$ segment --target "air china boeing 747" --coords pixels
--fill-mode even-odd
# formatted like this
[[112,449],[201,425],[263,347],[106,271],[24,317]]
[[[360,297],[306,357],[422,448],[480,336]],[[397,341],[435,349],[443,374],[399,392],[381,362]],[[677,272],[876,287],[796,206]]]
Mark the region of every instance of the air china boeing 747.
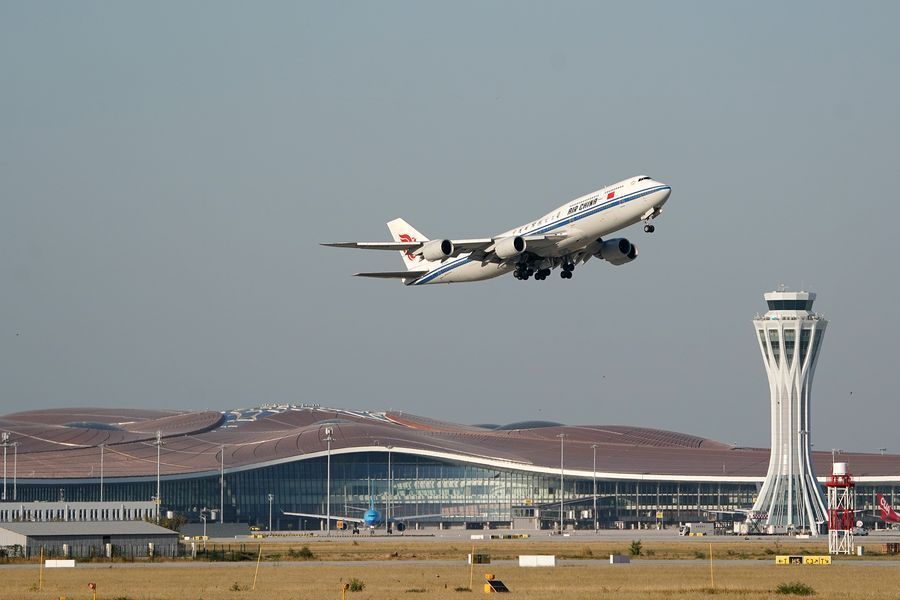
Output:
[[322,245],[336,247],[400,251],[407,271],[355,273],[357,276],[400,279],[406,285],[479,281],[499,276],[513,270],[516,279],[527,280],[533,275],[536,280],[545,280],[554,268],[561,267],[561,278],[570,279],[577,264],[586,262],[592,257],[602,258],[616,266],[627,263],[637,258],[637,247],[625,238],[602,239],[607,235],[641,221],[645,222],[644,231],[651,234],[655,227],[649,222],[658,217],[671,192],[671,187],[646,176],[636,176],[575,199],[534,221],[490,238],[454,240],[447,239],[429,240],[402,219],[396,219],[387,223],[394,242],[361,242],[327,243]]

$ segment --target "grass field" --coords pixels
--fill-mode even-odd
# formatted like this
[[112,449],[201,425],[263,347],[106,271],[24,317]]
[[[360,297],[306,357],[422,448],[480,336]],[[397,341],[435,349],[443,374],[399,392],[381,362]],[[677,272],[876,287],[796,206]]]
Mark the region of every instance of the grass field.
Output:
[[[475,566],[473,592],[468,592],[470,571],[464,555],[472,550],[471,543],[457,542],[392,540],[388,542],[321,541],[308,543],[313,559],[280,561],[261,565],[255,590],[251,590],[256,566],[253,562],[96,563],[69,569],[45,569],[43,590],[37,591],[38,571],[37,563],[0,566],[0,600],[35,599],[90,599],[89,581],[98,584],[97,599],[162,600],[239,600],[243,599],[284,600],[315,600],[341,597],[340,585],[354,578],[365,584],[361,591],[347,593],[348,600],[451,599],[482,597],[483,573],[493,573],[507,584],[513,595],[536,600],[612,598],[643,599],[719,597],[748,599],[792,597],[774,593],[779,584],[798,581],[815,589],[815,599],[900,598],[900,560],[886,557],[874,564],[848,558],[829,566],[776,566],[769,550],[774,550],[771,542],[714,543],[713,585],[707,553],[710,544],[682,542],[659,542],[643,546],[655,556],[626,565],[610,565],[599,559],[611,553],[627,553],[628,542],[530,541],[502,540],[479,542],[475,552],[488,552],[494,560],[515,558],[519,554],[553,554],[588,560],[551,568],[525,569],[510,563]],[[824,554],[821,543],[782,543],[776,552]],[[263,555],[287,555],[289,548],[300,549],[303,544],[263,543]],[[245,544],[245,551],[256,555],[257,544]],[[351,560],[359,563],[334,565],[333,560]],[[458,565],[447,565],[446,560],[457,560]],[[743,556],[760,560],[733,560]]]
[[[382,541],[325,540],[319,539],[292,543],[266,542],[262,544],[263,560],[294,560],[300,558],[297,553],[305,547],[313,554],[312,559],[322,561],[375,560],[463,560],[474,546],[477,552],[487,552],[496,560],[514,559],[520,554],[552,554],[561,559],[590,559],[607,558],[611,554],[629,554],[630,540],[566,540],[543,538],[524,540],[414,540],[396,538]],[[827,541],[794,540],[784,541],[746,541],[735,537],[733,541],[712,543],[714,559],[769,559],[778,554],[827,554]],[[707,559],[711,543],[704,541],[642,540],[642,557],[656,560],[679,559]],[[255,543],[233,544],[211,544],[208,549],[243,552],[255,559],[259,545]],[[897,560],[898,556],[882,557],[878,551],[880,546],[874,544],[867,547],[865,560]],[[641,540],[639,534],[633,539]],[[849,557],[844,560],[855,560]]]

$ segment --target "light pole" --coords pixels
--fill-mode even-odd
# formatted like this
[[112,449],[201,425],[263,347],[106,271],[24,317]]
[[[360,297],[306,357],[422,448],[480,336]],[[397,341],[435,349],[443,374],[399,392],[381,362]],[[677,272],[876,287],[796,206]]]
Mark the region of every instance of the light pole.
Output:
[[206,513],[207,509],[204,507],[200,512],[199,516],[203,522],[203,539],[204,549],[206,549],[207,539],[207,517]]
[[326,533],[330,536],[330,527],[331,481],[331,444],[334,439],[333,436],[333,429],[328,426],[325,430],[325,440],[327,443],[327,464],[326,487]]
[[163,444],[161,435],[161,431],[157,431],[155,444],[157,448],[157,459],[156,504],[156,524],[158,525],[160,521],[161,495],[160,478],[160,459],[161,447]]
[[268,494],[269,510],[269,523],[268,530],[271,535],[272,529],[272,511],[274,496],[274,494],[270,493]]
[[562,534],[564,527],[564,447],[564,440],[566,435],[565,433],[561,433],[556,436],[560,438],[560,504],[559,527],[559,533]]
[[101,443],[99,447],[100,449],[100,502],[102,503],[104,498],[103,497],[104,473],[104,444]]
[[220,446],[221,457],[220,460],[220,495],[219,518],[219,522],[220,524],[224,523],[224,450],[225,446],[224,444]]
[[7,501],[7,448],[11,445],[9,441],[9,433],[4,431],[0,437],[0,444],[3,448],[3,479],[2,500]]
[[19,442],[13,442],[13,500],[17,500],[19,498],[17,484],[18,486],[19,472]]
[[392,503],[392,471],[391,454],[392,446],[388,445],[387,447],[388,453],[388,497],[386,505],[386,514],[385,516],[386,528],[390,529],[390,522]]
[[595,532],[598,530],[597,501],[597,492],[596,469],[596,453],[598,445],[596,444],[592,444],[593,456],[593,469],[592,473],[593,477],[593,524]]

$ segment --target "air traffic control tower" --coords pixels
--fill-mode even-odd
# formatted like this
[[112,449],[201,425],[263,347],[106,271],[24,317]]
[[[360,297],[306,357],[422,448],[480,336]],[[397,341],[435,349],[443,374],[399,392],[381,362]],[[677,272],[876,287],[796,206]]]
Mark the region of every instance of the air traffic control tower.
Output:
[[808,292],[789,292],[781,290],[764,294],[769,310],[762,316],[757,316],[753,321],[769,382],[771,401],[771,452],[767,475],[747,522],[762,533],[782,533],[789,529],[809,530],[812,535],[819,535],[827,519],[824,499],[813,469],[810,456],[811,428],[810,393],[821,342],[828,322],[811,310],[816,294]]

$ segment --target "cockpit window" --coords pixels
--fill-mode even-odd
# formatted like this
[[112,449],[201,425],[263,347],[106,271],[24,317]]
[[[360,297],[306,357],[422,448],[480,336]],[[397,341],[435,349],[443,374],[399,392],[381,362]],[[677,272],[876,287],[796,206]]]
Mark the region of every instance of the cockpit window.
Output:
[[645,180],[649,180],[652,178],[648,176],[642,176],[644,177],[640,177],[637,181],[639,182]]

